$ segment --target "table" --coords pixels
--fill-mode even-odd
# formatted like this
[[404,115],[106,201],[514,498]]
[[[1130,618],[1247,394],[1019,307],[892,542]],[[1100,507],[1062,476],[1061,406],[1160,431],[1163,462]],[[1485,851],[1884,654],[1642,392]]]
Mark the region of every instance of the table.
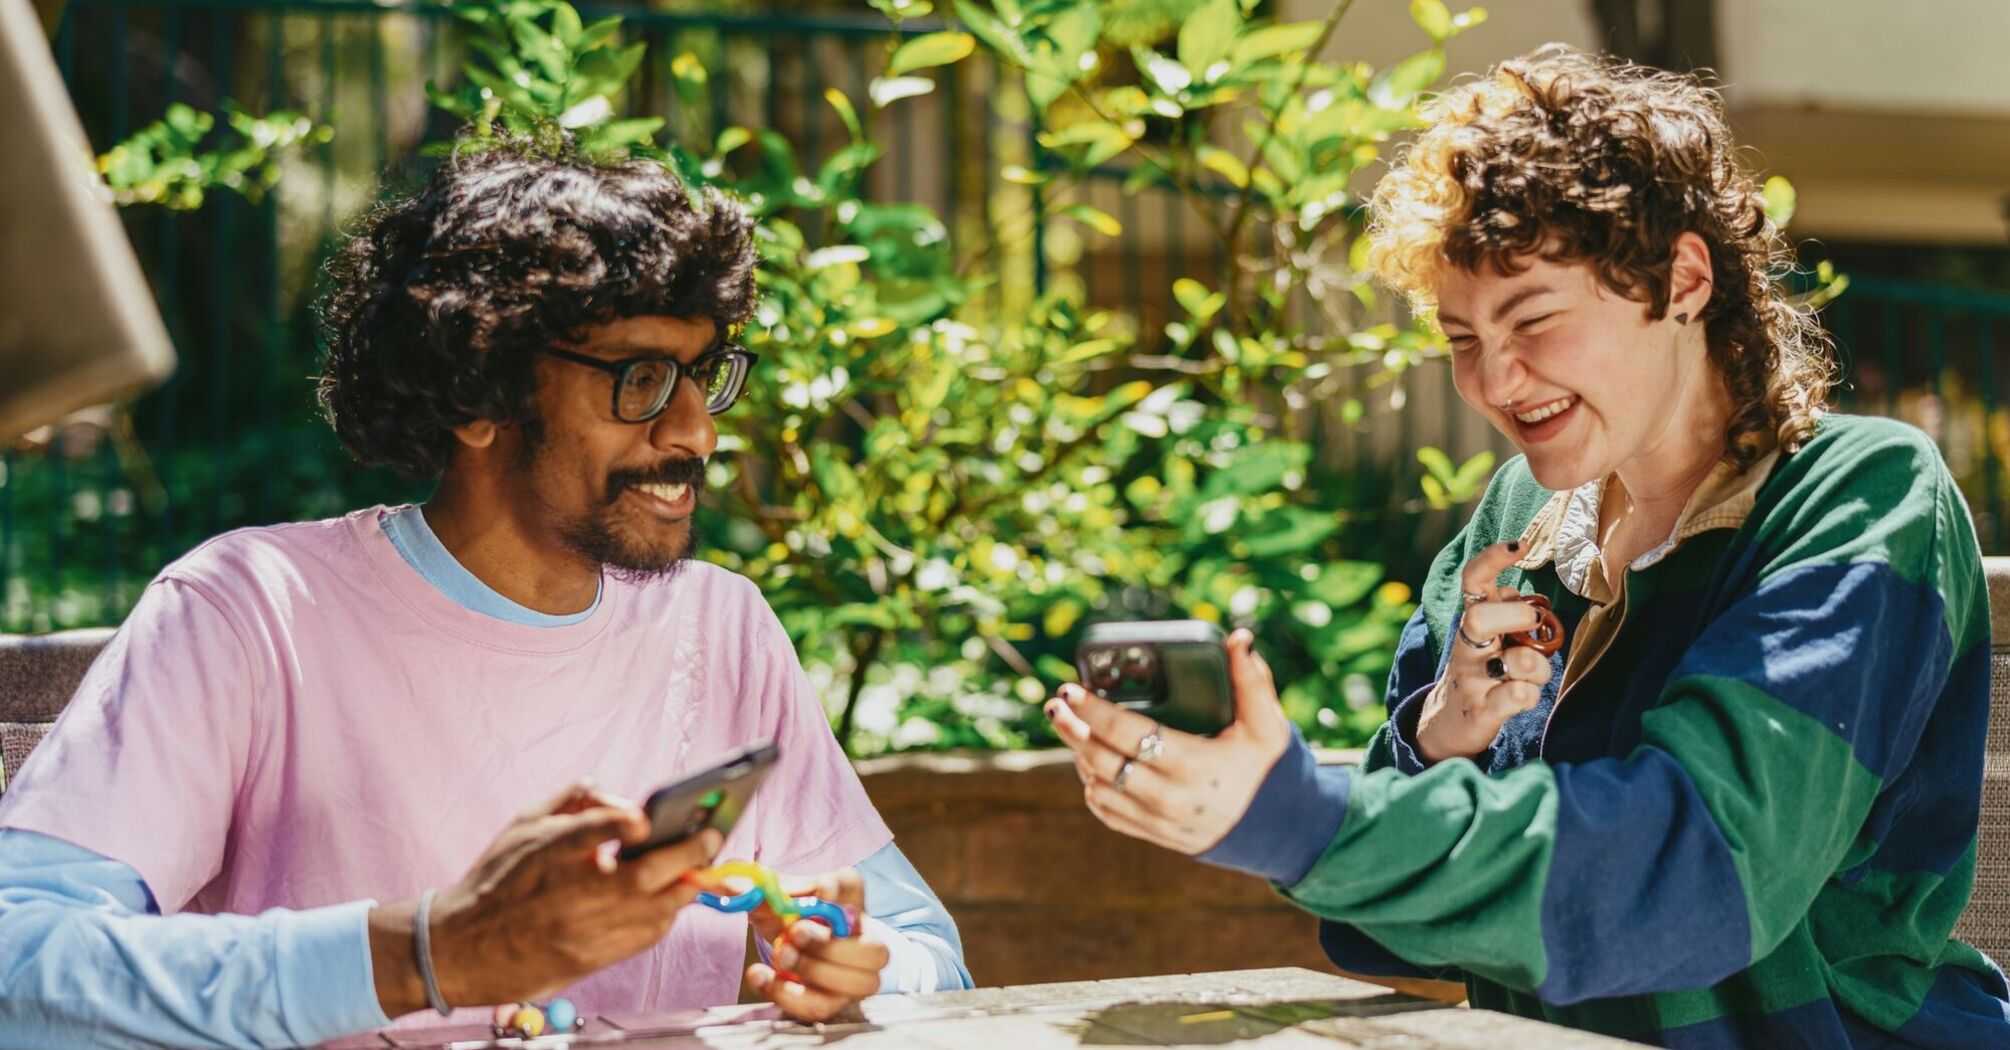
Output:
[[1231,1046],[1236,1050],[1613,1050],[1634,1044],[1499,1013],[1458,1008],[1308,969],[1282,968],[1002,987],[868,1000],[844,1020],[815,1026],[791,1022],[767,1003],[595,1019],[572,1039],[492,1040],[479,1029],[419,1029],[340,1041],[343,1050],[475,1050],[482,1048],[612,1047],[618,1050],[810,1050],[842,1044],[841,1050],[1079,1050],[1083,1047],[1170,1047]]

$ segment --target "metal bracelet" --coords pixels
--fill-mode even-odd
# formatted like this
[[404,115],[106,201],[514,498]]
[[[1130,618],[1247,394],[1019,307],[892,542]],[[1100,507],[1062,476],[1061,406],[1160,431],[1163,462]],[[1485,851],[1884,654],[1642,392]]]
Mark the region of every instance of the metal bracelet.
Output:
[[435,891],[427,890],[419,899],[415,923],[414,942],[415,957],[427,1000],[429,1005],[442,1016],[449,1016],[453,1010],[446,1002],[439,987],[433,967],[430,940],[430,912]]

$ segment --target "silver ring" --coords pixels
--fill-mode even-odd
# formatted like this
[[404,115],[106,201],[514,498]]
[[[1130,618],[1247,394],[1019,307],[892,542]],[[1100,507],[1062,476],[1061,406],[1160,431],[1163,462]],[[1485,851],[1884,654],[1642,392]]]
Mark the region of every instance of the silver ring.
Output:
[[1159,731],[1159,727],[1155,726],[1153,730],[1147,733],[1139,742],[1137,749],[1136,761],[1147,764],[1155,763],[1163,754],[1165,749],[1165,742]]
[[1464,632],[1462,621],[1455,627],[1455,631],[1459,638],[1468,645],[1476,649],[1486,649],[1491,647],[1491,642],[1483,643],[1472,638]]
[[1132,760],[1125,760],[1112,780],[1112,785],[1118,792],[1123,792],[1127,781],[1136,763]]
[[1489,600],[1489,595],[1483,592],[1479,593],[1461,590],[1461,594],[1465,605],[1469,606]]

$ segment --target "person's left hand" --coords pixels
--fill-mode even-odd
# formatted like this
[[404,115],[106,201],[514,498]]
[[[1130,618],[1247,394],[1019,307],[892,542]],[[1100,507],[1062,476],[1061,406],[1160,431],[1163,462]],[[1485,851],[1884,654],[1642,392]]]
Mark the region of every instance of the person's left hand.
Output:
[[[885,941],[865,929],[865,890],[862,878],[855,869],[848,868],[808,878],[780,877],[783,889],[792,896],[812,895],[849,909],[859,927],[853,937],[837,938],[829,927],[814,921],[797,921],[774,952],[774,966],[753,962],[745,972],[748,985],[796,1020],[814,1023],[827,1020],[846,1007],[879,991],[881,972],[891,958]],[[749,914],[756,934],[769,944],[782,934],[783,920],[764,903]],[[777,967],[800,978],[800,983],[777,974]]]
[[[1268,773],[1290,744],[1292,731],[1267,663],[1254,651],[1251,632],[1238,629],[1227,640],[1229,674],[1236,702],[1236,721],[1214,738],[1198,736],[1160,727],[1152,719],[1098,698],[1076,684],[1064,685],[1044,706],[1063,742],[1072,749],[1090,810],[1111,829],[1190,855],[1201,854],[1221,841],[1243,816]],[[1141,745],[1154,732],[1164,746],[1155,757],[1140,758]]]

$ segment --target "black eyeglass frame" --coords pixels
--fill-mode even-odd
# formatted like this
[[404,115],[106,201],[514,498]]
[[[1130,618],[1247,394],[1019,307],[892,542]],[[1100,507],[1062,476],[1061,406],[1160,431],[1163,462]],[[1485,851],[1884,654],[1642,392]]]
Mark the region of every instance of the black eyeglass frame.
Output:
[[[543,348],[543,353],[605,372],[615,377],[609,407],[617,421],[637,424],[651,422],[662,414],[675,396],[679,383],[687,378],[694,378],[708,365],[718,361],[717,367],[730,367],[735,358],[744,359],[745,368],[731,399],[715,410],[707,403],[708,414],[716,416],[728,411],[744,395],[746,382],[759,360],[758,354],[732,343],[722,343],[687,364],[667,355],[646,355],[610,361],[584,354],[552,347]],[[663,364],[670,372],[654,407],[639,418],[626,418],[621,411],[621,398],[631,372],[644,364]]]

